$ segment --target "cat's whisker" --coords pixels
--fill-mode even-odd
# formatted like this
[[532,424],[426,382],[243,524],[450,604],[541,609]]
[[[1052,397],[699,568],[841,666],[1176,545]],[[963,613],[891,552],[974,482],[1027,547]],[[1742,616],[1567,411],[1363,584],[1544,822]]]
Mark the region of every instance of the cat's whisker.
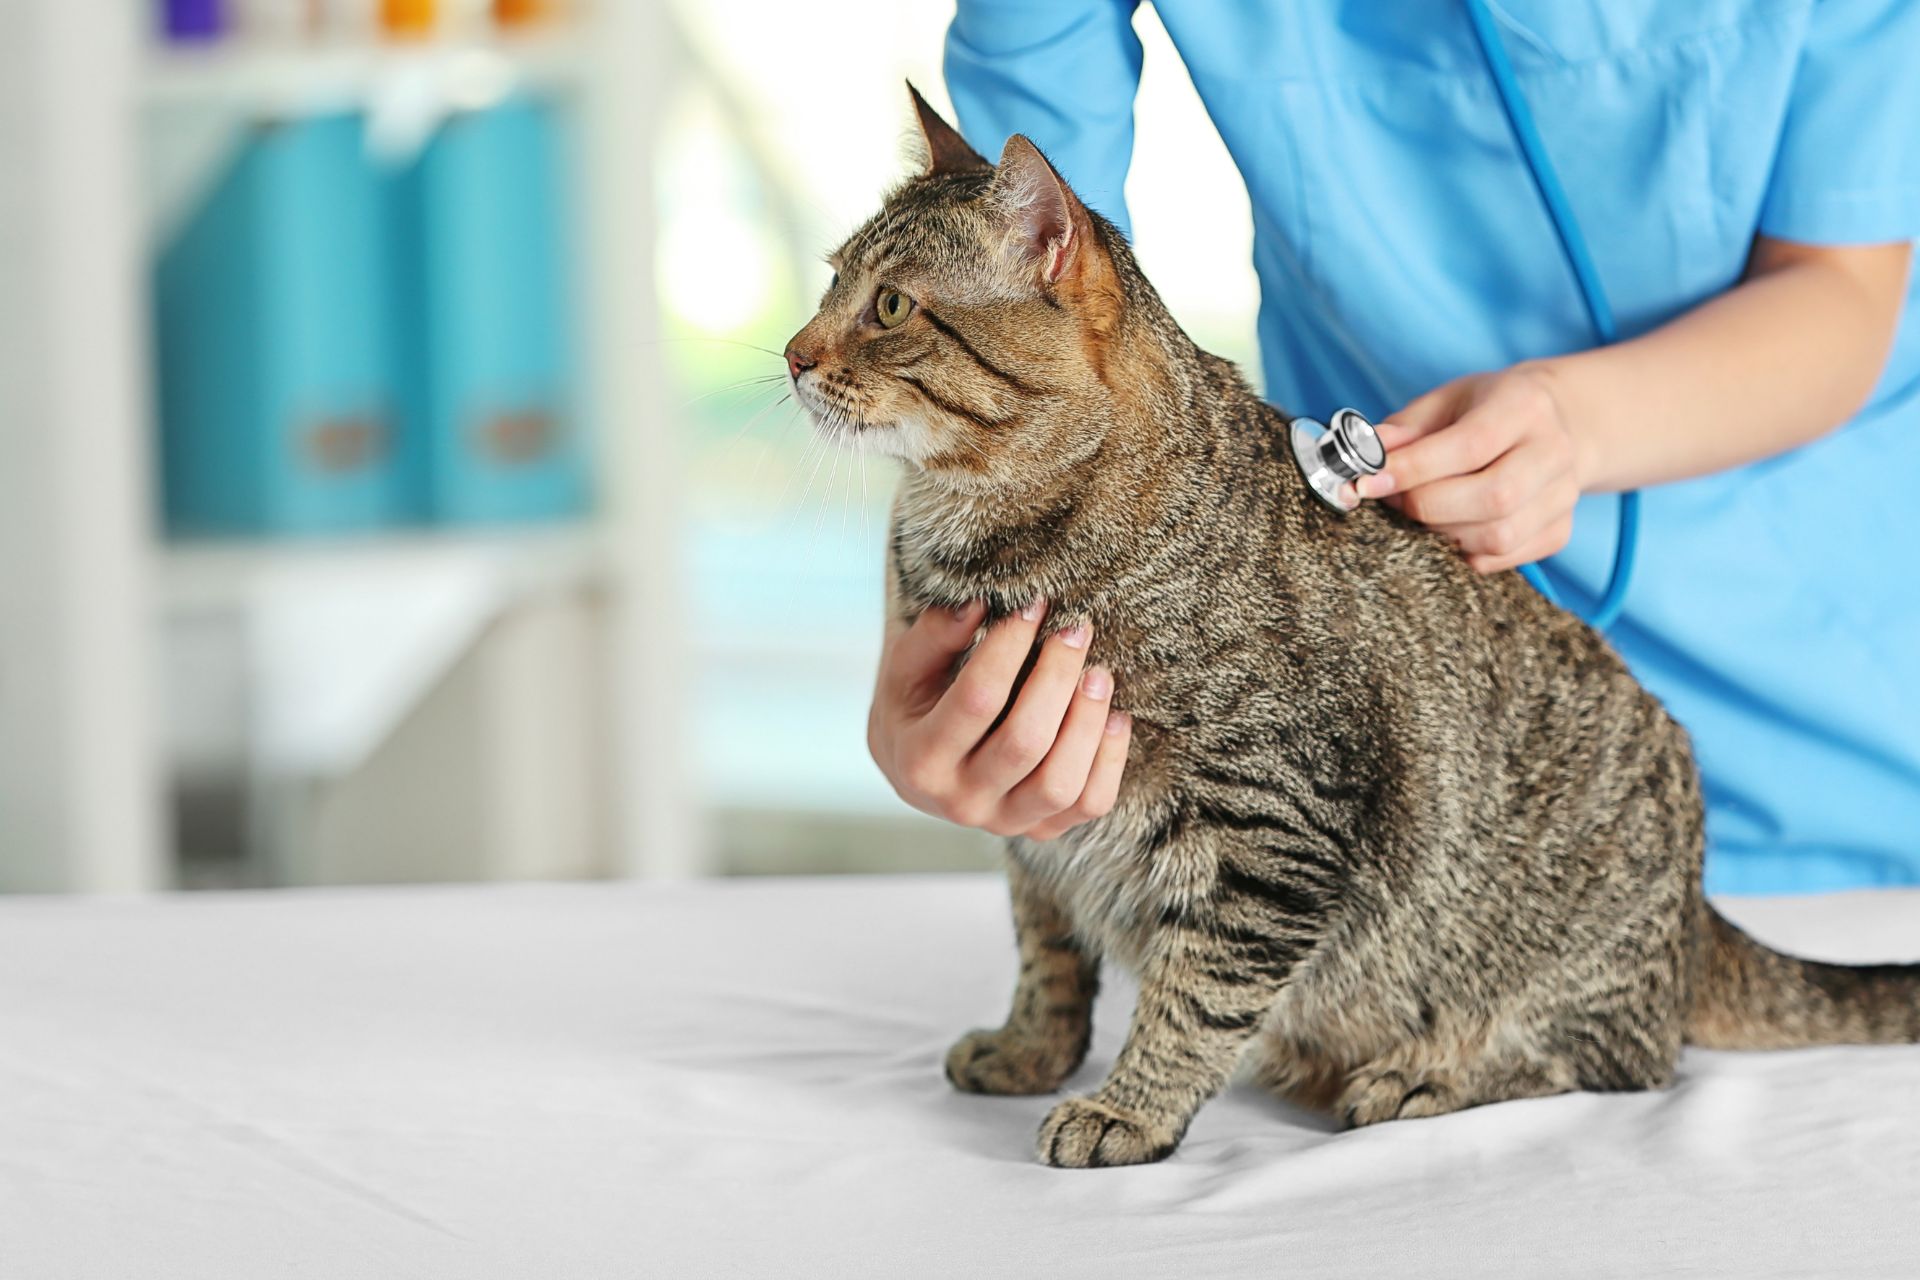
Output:
[[[710,396],[745,387],[779,382],[787,379],[785,374],[770,373],[749,375],[703,392],[700,396]],[[695,397],[687,403],[697,402],[700,397]]]
[[[756,488],[758,476],[763,469],[766,460],[780,436],[772,436],[762,442],[762,446],[748,479],[747,488],[750,493]],[[787,420],[782,424],[781,431],[784,432],[791,428],[795,415],[799,413],[801,408],[798,404],[793,404]]]
[[786,470],[786,476],[775,502],[775,511],[783,511],[787,509],[786,499],[792,487],[795,477],[808,467],[809,462],[814,462],[817,467],[815,456],[822,443],[821,439],[816,435],[809,434],[804,443],[799,459]]
[[[757,387],[723,406],[714,406],[722,415],[727,416],[752,409],[756,413],[764,411],[764,404],[755,410],[755,402],[775,388],[770,385]],[[717,421],[712,425],[715,430],[723,429],[726,423]],[[737,429],[735,434],[728,439],[728,444],[738,437],[739,433]],[[746,422],[751,423],[754,419],[750,416]]]
[[[841,534],[844,540],[847,529],[850,512],[852,487],[854,475],[854,458],[850,457],[847,476],[843,489],[843,508],[841,530]],[[857,443],[854,449],[857,455]]]
[[786,374],[755,375],[702,393],[677,406],[676,413],[712,397],[750,386],[761,386],[786,380]]
[[[769,532],[779,526],[787,511],[787,491],[793,488],[793,478],[812,453],[812,441],[805,441],[799,462],[780,462],[781,478],[780,489],[771,503],[762,503],[760,521],[755,527],[756,532]],[[781,451],[779,436],[760,440],[760,454],[747,481],[747,487],[754,490],[760,480],[760,472],[766,469],[766,461]],[[793,426],[793,416],[788,415],[787,426]],[[795,407],[795,413],[799,413],[799,407]]]
[[793,392],[789,391],[778,398],[756,410],[728,440],[721,449],[729,449],[743,440],[750,430],[770,412],[789,400]]
[[763,346],[738,340],[706,335],[682,335],[684,336],[666,337],[648,340],[648,346],[670,343],[705,342],[723,344],[763,353],[785,361],[784,354]]
[[821,467],[824,463],[828,454],[832,449],[831,441],[823,436],[817,436],[813,450],[816,456],[805,486],[799,500],[794,506],[804,518],[804,510]]
[[809,556],[816,550],[819,536],[830,506],[831,485],[838,472],[838,465],[843,451],[837,447],[831,447],[833,461],[828,473],[826,483],[822,490],[821,504],[809,539],[808,552]]
[[790,379],[784,374],[763,375],[745,380],[740,384],[738,389],[747,393],[747,398],[761,393],[770,388],[785,388],[790,390],[792,386]]
[[863,448],[859,453],[859,460],[861,491],[862,535],[863,539],[869,534],[869,513],[870,503],[868,493],[866,462],[866,452]]

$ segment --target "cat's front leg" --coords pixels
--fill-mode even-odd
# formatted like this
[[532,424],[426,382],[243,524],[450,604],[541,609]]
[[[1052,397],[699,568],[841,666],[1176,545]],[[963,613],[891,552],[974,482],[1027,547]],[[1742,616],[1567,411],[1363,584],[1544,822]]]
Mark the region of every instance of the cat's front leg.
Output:
[[1238,869],[1223,872],[1210,901],[1163,925],[1141,974],[1141,990],[1126,1043],[1108,1079],[1093,1094],[1060,1102],[1043,1122],[1036,1142],[1040,1160],[1055,1167],[1083,1168],[1145,1163],[1163,1159],[1175,1149],[1199,1108],[1223,1088],[1278,997],[1290,973],[1314,946],[1323,930],[1323,909],[1289,886],[1281,903],[1248,904],[1244,899],[1266,881]]
[[957,1042],[946,1057],[946,1075],[957,1088],[971,1092],[1005,1095],[1041,1094],[1054,1091],[1082,1063],[1090,1040],[1092,1004],[1098,987],[1098,961],[1074,935],[1070,920],[1049,888],[1015,859],[1009,859],[1008,876],[1021,968],[1008,1019],[999,1029],[971,1031]]

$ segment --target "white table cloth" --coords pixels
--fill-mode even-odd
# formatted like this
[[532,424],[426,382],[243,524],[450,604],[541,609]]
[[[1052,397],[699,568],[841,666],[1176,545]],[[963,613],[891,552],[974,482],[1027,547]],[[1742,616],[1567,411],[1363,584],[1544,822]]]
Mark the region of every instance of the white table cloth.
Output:
[[[657,1277],[1920,1276],[1920,1048],[1836,1048],[1767,1055],[1691,1052],[1669,1093],[1536,1099],[1348,1134],[1241,1085],[1206,1108],[1169,1162],[1127,1170],[1053,1171],[1032,1162],[1032,1133],[1051,1100],[962,1097],[940,1078],[941,1056],[958,1031],[1000,1020],[1015,966],[1001,883],[987,877],[732,882],[680,887],[558,886],[280,893],[131,901],[0,900],[0,1276],[8,1280],[312,1277]],[[1762,937],[1835,959],[1878,960],[1920,954],[1920,893],[1882,893],[1726,904]],[[1124,1033],[1128,988],[1111,981],[1079,1089],[1098,1082]]]

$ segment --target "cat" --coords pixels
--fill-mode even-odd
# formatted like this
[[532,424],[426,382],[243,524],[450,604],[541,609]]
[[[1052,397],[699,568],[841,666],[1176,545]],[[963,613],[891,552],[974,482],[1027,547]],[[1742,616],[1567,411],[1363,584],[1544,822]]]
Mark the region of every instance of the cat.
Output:
[[900,619],[984,599],[990,621],[1044,598],[1052,630],[1086,622],[1135,730],[1121,792],[1110,813],[1052,840],[1011,839],[1005,851],[1021,971],[1005,1025],[965,1035],[945,1061],[955,1087],[993,1095],[1054,1092],[1084,1059],[1102,958],[1131,967],[1141,988],[1125,1047],[1098,1090],[1057,1103],[1038,1130],[1038,1157],[1054,1167],[1125,1165],[1162,1159],[1245,1060],[1260,1083],[1353,1127],[1574,1090],[1651,1090],[1671,1084],[1682,1044],[1750,1048],[1920,1039],[1920,966],[1841,967],[1799,960],[1763,948],[1716,914],[1702,896],[1703,805],[1687,736],[1598,635],[1510,573],[1477,574],[1445,539],[1380,506],[1338,515],[1312,497],[1288,453],[1288,415],[1260,400],[1232,364],[1198,349],[1168,313],[1115,227],[1083,204],[1029,139],[1014,135],[993,165],[909,89],[926,161],[830,259],[836,278],[787,352],[796,393],[822,434],[903,460],[889,540],[889,606]]

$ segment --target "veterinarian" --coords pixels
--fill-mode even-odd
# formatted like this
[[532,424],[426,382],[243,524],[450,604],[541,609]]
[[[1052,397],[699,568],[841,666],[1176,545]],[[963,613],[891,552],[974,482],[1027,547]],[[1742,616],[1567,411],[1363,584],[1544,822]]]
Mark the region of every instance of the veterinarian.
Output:
[[[1584,613],[1603,587],[1616,539],[1614,491],[1645,487],[1639,568],[1612,642],[1692,734],[1708,799],[1710,891],[1771,893],[1920,882],[1920,338],[1908,268],[1920,214],[1920,5],[1907,0],[1504,0],[1494,19],[1617,314],[1623,340],[1598,350],[1572,274],[1510,130],[1463,4],[1439,2],[1244,4],[1164,0],[1156,8],[1251,193],[1264,385],[1276,404],[1318,417],[1346,403],[1381,417],[1389,466],[1360,490],[1449,535],[1484,573],[1541,560],[1562,601]],[[1114,804],[1130,726],[1106,710],[1112,676],[1083,668],[1084,638],[1054,636],[1010,710],[1012,683],[1043,622],[1040,610],[996,625],[950,690],[946,676],[980,619],[937,612],[889,635],[870,722],[873,755],[904,798],[927,812],[999,833],[1052,837]],[[1034,137],[1090,205],[1128,229],[1123,193],[1143,50],[1131,27],[1133,0],[961,0],[946,43],[946,76],[964,133],[990,157],[1015,130]],[[1238,211],[1195,207],[1189,233],[1207,236]]]

